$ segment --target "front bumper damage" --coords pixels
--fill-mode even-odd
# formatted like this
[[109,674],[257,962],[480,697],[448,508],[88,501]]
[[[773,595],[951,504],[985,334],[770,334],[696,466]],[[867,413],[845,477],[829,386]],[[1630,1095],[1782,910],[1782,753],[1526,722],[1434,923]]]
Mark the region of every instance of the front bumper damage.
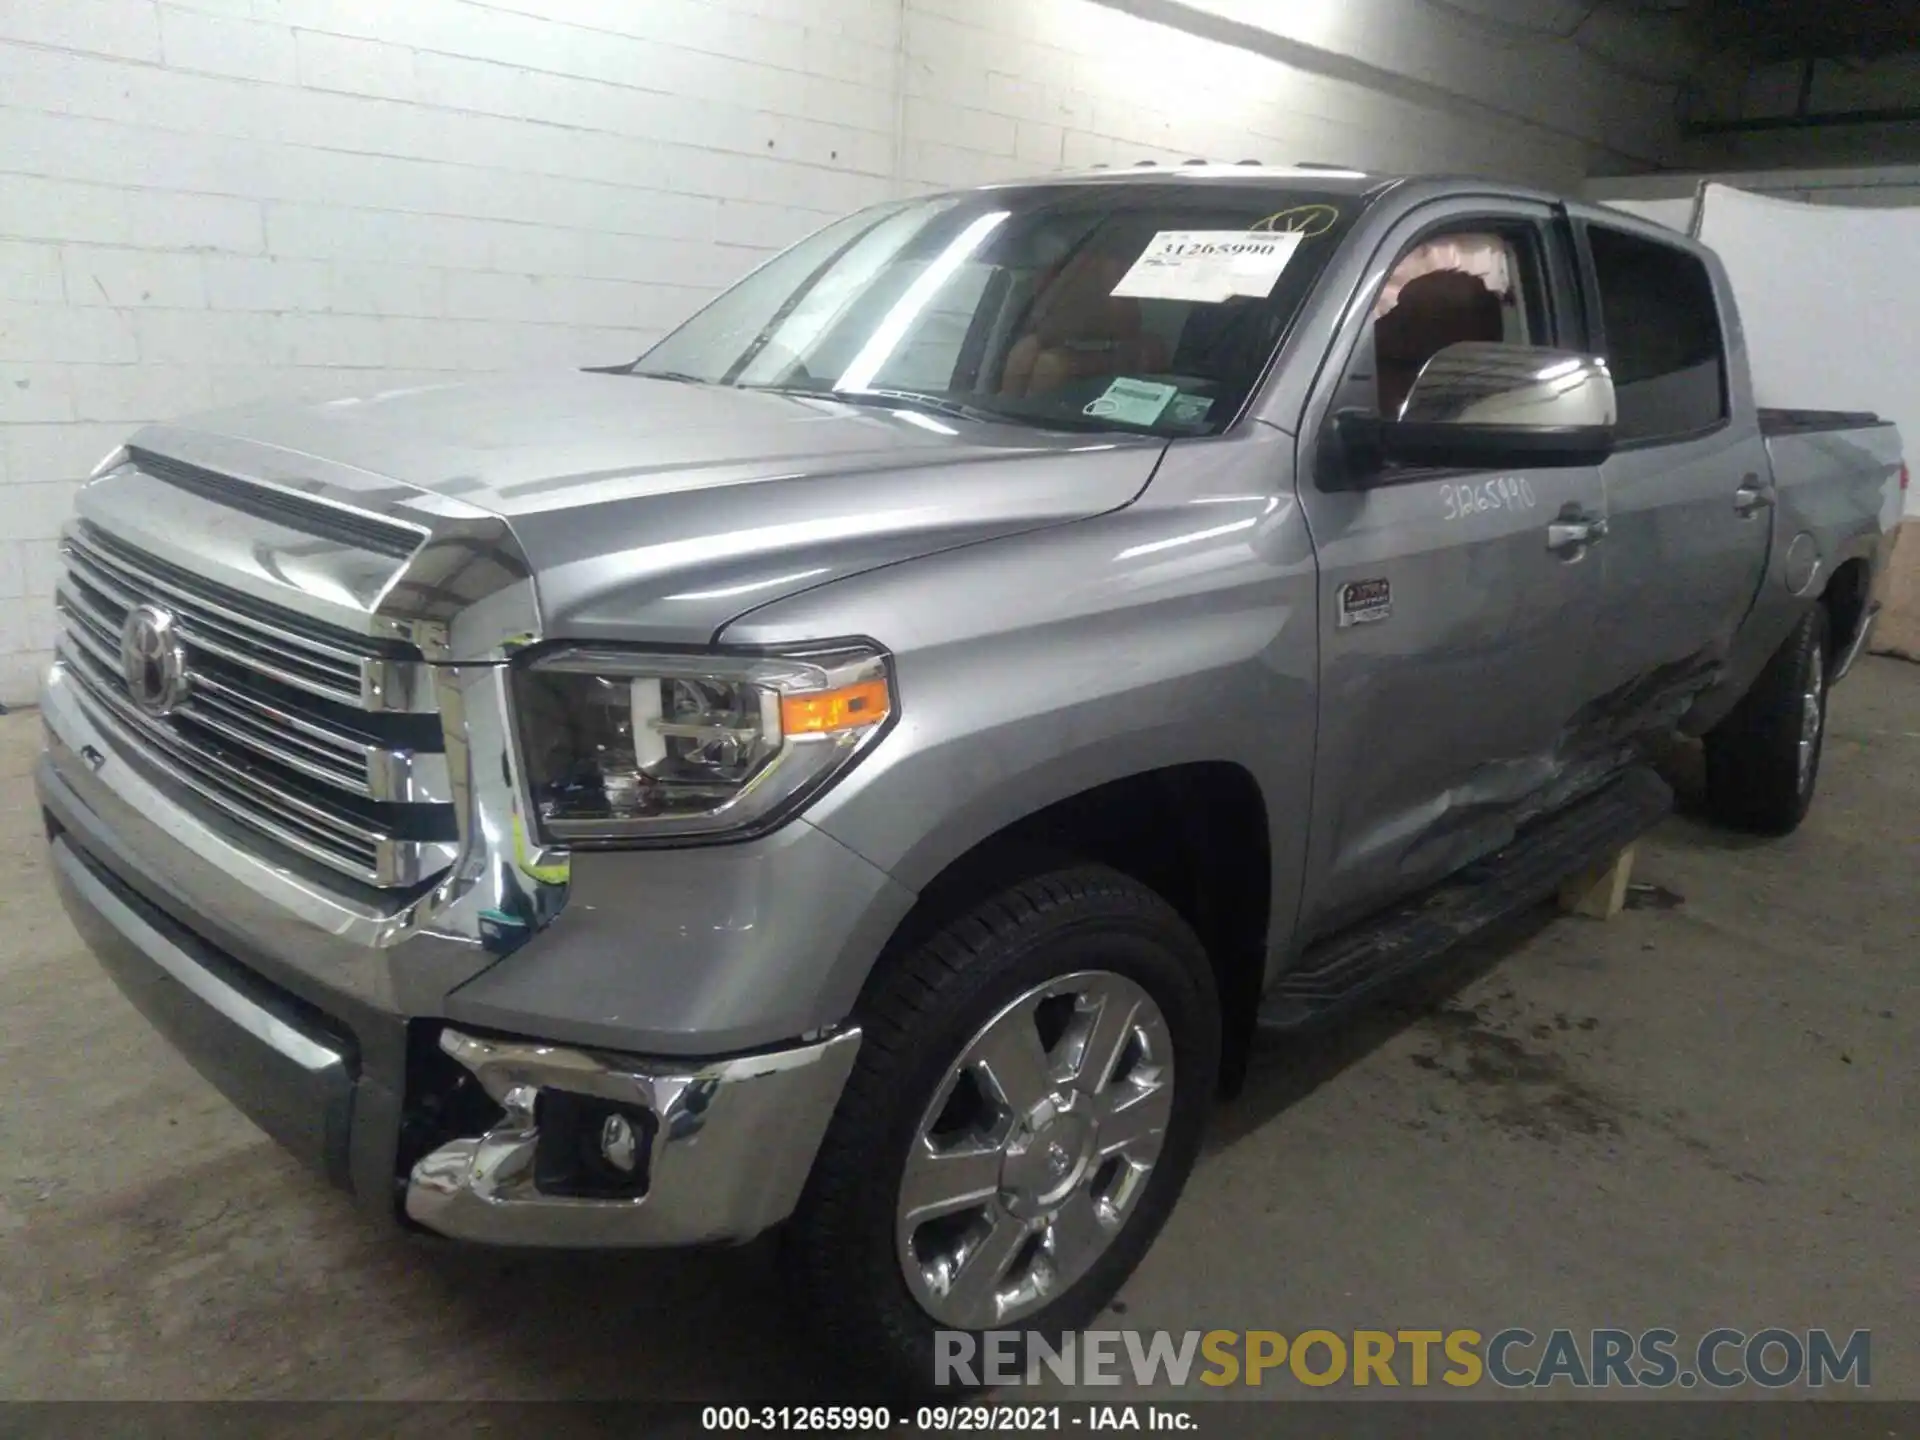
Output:
[[[500,1122],[479,1137],[454,1139],[415,1163],[404,1192],[407,1215],[432,1230],[460,1239],[502,1245],[579,1247],[670,1246],[748,1238],[783,1220],[794,1207],[858,1048],[858,1029],[793,1048],[689,1066],[589,1054],[575,1049],[488,1039],[446,1028],[439,1035],[439,1048],[470,1072],[504,1112]],[[556,1136],[542,1132],[543,1114],[558,1105],[567,1113],[568,1134]],[[589,1194],[554,1192],[582,1189],[577,1147],[582,1141],[590,1148]]]
[[[747,1042],[731,1054],[639,1057],[618,1048],[510,1034],[497,1005],[483,1023],[394,1005],[423,974],[446,976],[471,965],[478,944],[405,912],[361,914],[310,889],[283,894],[294,878],[239,849],[171,797],[164,780],[113,754],[54,672],[43,700],[49,747],[36,772],[56,886],[76,928],[121,990],[178,1051],[272,1138],[373,1209],[456,1239],[500,1245],[560,1247],[666,1247],[747,1240],[783,1219],[795,1206],[861,1040],[857,1028],[827,1025],[793,1043]],[[519,955],[546,953],[558,969],[580,945],[607,957],[605,934],[582,925],[571,949],[551,934],[535,937]],[[618,918],[591,893],[608,926]],[[622,926],[629,946],[646,940]]]
[[[675,1245],[751,1238],[795,1204],[859,1041],[846,1022],[874,957],[915,896],[803,817],[739,843],[637,851],[543,849],[520,794],[509,662],[544,632],[530,564],[505,519],[462,501],[284,446],[212,430],[149,426],[81,491],[60,586],[60,630],[41,700],[47,747],[36,775],[55,879],[75,924],[125,994],[208,1079],[287,1148],[379,1213],[469,1239],[524,1245]],[[171,663],[188,684],[186,701],[151,712],[123,686],[126,619],[156,609],[180,629]]]

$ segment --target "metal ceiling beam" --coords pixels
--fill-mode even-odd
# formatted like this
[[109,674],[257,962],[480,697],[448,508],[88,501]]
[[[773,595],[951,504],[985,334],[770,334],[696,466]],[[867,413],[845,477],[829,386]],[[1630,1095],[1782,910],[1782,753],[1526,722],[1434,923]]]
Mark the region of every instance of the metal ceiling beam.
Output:
[[1683,128],[1687,134],[1696,136],[1821,128],[1852,125],[1894,124],[1920,121],[1920,106],[1903,106],[1848,111],[1814,112],[1729,120],[1687,120]]
[[1913,0],[1704,0],[1703,15],[1715,44],[1737,46],[1759,61],[1816,58],[1871,58],[1920,49],[1920,5]]
[[1920,0],[1851,0],[1841,5],[1824,0],[1700,0],[1696,15],[1712,50],[1731,53],[1748,67],[1797,63],[1800,72],[1794,108],[1790,113],[1718,117],[1700,114],[1701,88],[1699,77],[1682,89],[1682,133],[1693,137],[1899,124],[1920,121],[1920,110],[1896,90],[1891,97],[1901,103],[1845,109],[1814,109],[1816,71],[1820,65],[1872,59],[1920,49]]

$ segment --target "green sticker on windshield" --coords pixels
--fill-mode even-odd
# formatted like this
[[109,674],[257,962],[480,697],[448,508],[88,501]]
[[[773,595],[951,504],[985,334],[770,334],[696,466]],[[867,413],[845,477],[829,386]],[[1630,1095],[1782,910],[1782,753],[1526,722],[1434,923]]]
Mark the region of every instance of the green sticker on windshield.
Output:
[[1113,380],[1105,392],[1084,407],[1083,412],[1087,417],[1112,419],[1145,426],[1154,424],[1179,391],[1177,386],[1122,377]]
[[1173,424],[1185,426],[1196,425],[1205,419],[1213,403],[1211,398],[1196,395],[1180,394],[1174,398],[1167,419]]

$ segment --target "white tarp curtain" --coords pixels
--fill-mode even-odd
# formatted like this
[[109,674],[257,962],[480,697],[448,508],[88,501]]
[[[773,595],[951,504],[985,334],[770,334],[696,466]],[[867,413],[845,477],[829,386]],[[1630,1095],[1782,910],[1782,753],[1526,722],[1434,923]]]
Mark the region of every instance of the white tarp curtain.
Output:
[[1685,233],[1690,232],[1695,210],[1696,198],[1690,197],[1675,199],[1652,199],[1644,200],[1612,199],[1602,202],[1608,206],[1625,211]]
[[[1910,460],[1920,446],[1920,207],[1863,208],[1790,202],[1711,183],[1705,190],[1699,238],[1721,255],[1730,276],[1743,322],[1757,399],[1763,407],[1874,410],[1899,424]],[[1907,515],[1920,515],[1920,486],[1908,490]]]

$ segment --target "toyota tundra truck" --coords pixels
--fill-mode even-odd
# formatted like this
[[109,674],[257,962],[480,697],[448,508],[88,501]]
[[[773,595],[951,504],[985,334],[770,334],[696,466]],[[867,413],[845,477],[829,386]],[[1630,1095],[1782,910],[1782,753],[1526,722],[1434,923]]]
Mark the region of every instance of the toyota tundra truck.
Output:
[[1895,429],[1869,415],[1758,411],[1728,281],[1708,249],[1627,215],[1496,182],[1204,165],[1054,178],[888,202],[832,224],[765,263],[630,365],[224,411],[139,431],[81,488],[65,539],[38,786],[56,879],[71,918],[131,1002],[260,1127],[389,1222],[482,1245],[690,1247],[768,1233],[821,1334],[901,1384],[929,1381],[938,1331],[1071,1330],[1113,1295],[1160,1231],[1194,1164],[1207,1112],[1258,1036],[1319,1024],[1631,841],[1674,803],[1648,757],[1677,733],[1703,742],[1707,810],[1749,831],[1790,832],[1815,795],[1828,693],[1863,649],[1906,480]]

